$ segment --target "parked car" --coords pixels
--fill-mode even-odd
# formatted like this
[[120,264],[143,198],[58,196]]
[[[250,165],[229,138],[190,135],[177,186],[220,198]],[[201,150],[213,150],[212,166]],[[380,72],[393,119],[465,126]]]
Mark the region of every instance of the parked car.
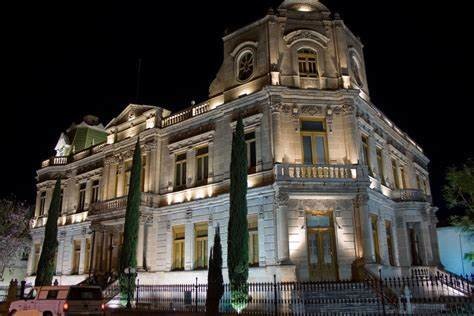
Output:
[[29,294],[24,299],[15,301],[10,304],[9,315],[21,315],[25,312],[38,312],[44,316],[49,316],[84,315],[103,315],[105,312],[105,305],[100,287],[82,286],[47,286],[43,287],[33,288]]

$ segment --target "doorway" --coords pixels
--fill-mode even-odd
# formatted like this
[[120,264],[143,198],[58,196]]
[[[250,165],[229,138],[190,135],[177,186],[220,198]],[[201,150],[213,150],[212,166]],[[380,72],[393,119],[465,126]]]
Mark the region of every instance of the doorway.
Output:
[[333,218],[332,212],[311,212],[307,214],[307,236],[309,272],[311,281],[331,281],[338,280],[338,273],[337,256]]

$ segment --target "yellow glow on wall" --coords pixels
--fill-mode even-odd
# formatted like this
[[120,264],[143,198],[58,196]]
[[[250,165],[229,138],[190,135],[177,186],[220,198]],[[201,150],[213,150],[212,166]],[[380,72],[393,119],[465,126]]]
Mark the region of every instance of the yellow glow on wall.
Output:
[[313,7],[309,5],[301,4],[296,7],[296,10],[302,12],[310,12],[314,11]]

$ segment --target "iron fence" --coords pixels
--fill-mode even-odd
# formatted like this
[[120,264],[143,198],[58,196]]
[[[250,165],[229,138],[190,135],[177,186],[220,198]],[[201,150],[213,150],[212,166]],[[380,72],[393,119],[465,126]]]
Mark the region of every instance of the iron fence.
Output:
[[[443,278],[414,276],[409,278],[404,278],[377,280],[369,279],[363,282],[344,281],[330,282],[284,282],[248,283],[249,299],[246,309],[241,313],[248,315],[386,315],[411,314],[422,315],[445,314],[468,315],[474,314],[474,299],[472,283],[460,284]],[[197,283],[193,284],[177,285],[138,285],[135,295],[135,307],[142,310],[188,312],[205,312],[207,285]],[[223,315],[236,313],[231,303],[230,287],[227,283],[224,287],[224,294],[220,302],[220,311]],[[385,294],[389,290],[397,300],[387,300]]]

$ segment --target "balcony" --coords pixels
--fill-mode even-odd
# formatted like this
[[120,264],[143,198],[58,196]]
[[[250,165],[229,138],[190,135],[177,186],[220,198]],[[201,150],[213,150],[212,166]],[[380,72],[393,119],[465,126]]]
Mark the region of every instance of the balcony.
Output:
[[162,127],[166,127],[177,124],[192,118],[206,113],[210,111],[212,109],[211,108],[210,104],[206,102],[181,111],[163,119],[162,122]]
[[[124,210],[127,206],[127,202],[128,198],[126,195],[122,197],[116,198],[110,200],[94,203],[96,204],[91,205],[89,212],[92,215],[114,210]],[[144,206],[149,206],[149,207],[153,206],[153,195],[146,193],[142,193],[141,200],[141,205]]]
[[401,190],[395,190],[391,192],[391,197],[394,201],[399,202],[430,202],[430,198],[421,190],[415,189],[405,189]]
[[42,162],[42,168],[45,168],[51,166],[62,166],[67,164],[69,160],[68,161],[68,157],[51,157],[51,158]]
[[362,170],[359,166],[353,165],[313,165],[291,164],[279,164],[275,166],[275,175],[277,181],[289,181],[296,180],[300,181],[331,180],[355,180],[362,177]]

